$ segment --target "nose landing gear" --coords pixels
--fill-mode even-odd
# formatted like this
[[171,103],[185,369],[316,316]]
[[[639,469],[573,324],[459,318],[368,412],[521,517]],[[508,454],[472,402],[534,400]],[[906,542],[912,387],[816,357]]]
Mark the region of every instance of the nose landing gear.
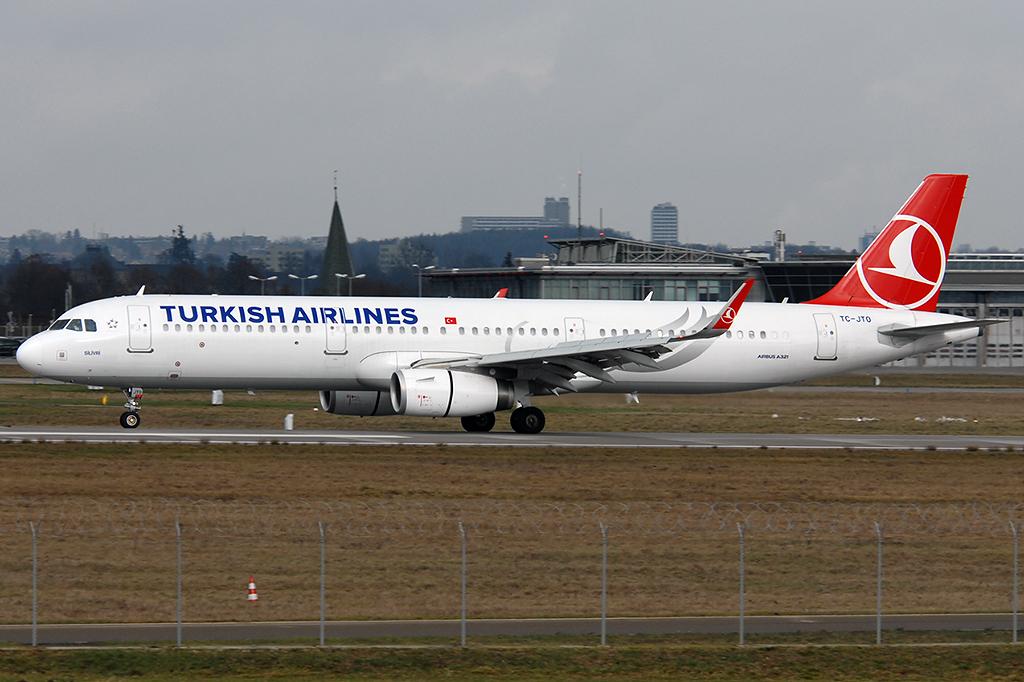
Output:
[[129,429],[138,428],[140,421],[139,411],[141,408],[141,401],[144,389],[133,387],[122,390],[127,399],[124,407],[128,410],[120,415],[120,425],[124,428]]

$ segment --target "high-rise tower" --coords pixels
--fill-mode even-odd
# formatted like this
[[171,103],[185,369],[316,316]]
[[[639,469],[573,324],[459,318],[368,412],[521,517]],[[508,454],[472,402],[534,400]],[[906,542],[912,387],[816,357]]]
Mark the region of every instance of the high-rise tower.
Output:
[[651,241],[660,244],[674,245],[678,244],[678,209],[670,203],[663,203],[654,207],[651,212]]

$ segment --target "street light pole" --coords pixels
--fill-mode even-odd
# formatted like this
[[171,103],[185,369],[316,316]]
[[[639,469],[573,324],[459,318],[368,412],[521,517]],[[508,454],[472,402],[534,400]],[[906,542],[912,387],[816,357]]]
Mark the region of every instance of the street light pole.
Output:
[[350,276],[344,273],[333,273],[337,280],[336,296],[340,296],[340,283],[342,279],[346,279],[348,282],[348,296],[351,297],[352,293],[353,280],[365,278],[367,274],[359,274]]
[[275,275],[270,277],[264,278],[257,277],[252,275],[248,275],[248,279],[255,281],[259,281],[261,284],[261,296],[264,295],[264,289],[266,281],[277,281],[277,276]]
[[422,275],[423,271],[427,271],[435,269],[436,266],[433,265],[421,268],[418,264],[412,264],[412,268],[413,268],[417,271],[418,289],[418,296],[422,298]]
[[289,273],[287,277],[300,281],[300,295],[304,296],[304,287],[305,281],[317,279],[318,275],[315,274],[304,277],[302,277]]

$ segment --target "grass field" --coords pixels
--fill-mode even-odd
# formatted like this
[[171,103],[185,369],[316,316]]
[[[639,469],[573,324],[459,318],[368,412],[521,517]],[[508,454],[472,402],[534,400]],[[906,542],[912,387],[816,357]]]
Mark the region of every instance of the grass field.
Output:
[[[535,502],[690,501],[954,502],[968,500],[1019,501],[1024,477],[1024,454],[1016,452],[831,452],[682,450],[609,450],[391,447],[84,445],[0,444],[0,501],[184,498],[219,500],[486,500]],[[236,652],[4,652],[0,658],[0,680],[99,679],[140,676],[150,679],[590,679],[1016,679],[1024,674],[1020,648],[978,644],[965,648],[790,648],[783,643],[833,641],[826,634],[774,639],[781,646],[738,650],[726,640],[614,639],[612,651],[577,647],[579,641],[491,641],[500,648]],[[618,396],[570,396],[542,401],[552,430],[926,433],[935,437],[976,433],[1023,434],[1018,394],[914,391],[933,383],[955,387],[960,380],[943,375],[931,380],[885,376],[883,389],[905,382],[910,391],[770,391],[724,396],[641,397],[642,405],[628,405]],[[174,533],[48,534],[43,526],[40,541],[40,622],[174,620]],[[319,543],[314,535],[185,533],[185,620],[316,619],[318,613]],[[457,617],[459,606],[459,538],[453,533],[335,534],[328,538],[327,618]],[[600,538],[598,534],[469,535],[469,617],[598,615],[600,607]],[[609,615],[734,614],[738,607],[738,545],[734,534],[684,536],[627,534],[609,537]],[[811,536],[792,533],[747,535],[746,613],[871,613],[874,607],[875,536]],[[886,538],[885,610],[889,612],[1007,611],[1011,604],[1012,539],[1008,535],[928,534]],[[343,418],[314,411],[315,394],[227,393],[224,406],[210,407],[208,392],[152,392],[145,397],[144,425],[279,428],[285,413],[294,413],[296,429],[459,429],[455,421]],[[120,392],[46,385],[0,385],[0,425],[56,424],[113,426],[120,411]],[[30,538],[27,533],[0,532],[0,621],[27,622],[30,613]],[[903,641],[1006,642],[1009,633],[892,633]],[[979,376],[968,380],[978,387],[1018,388],[1018,378]],[[255,609],[244,600],[248,573],[256,573],[261,600]],[[871,376],[837,378],[838,385],[866,386]],[[0,375],[19,376],[20,369],[0,364]]]
[[0,652],[0,682],[140,678],[154,681],[188,679],[251,680],[318,679],[345,680],[549,680],[810,680],[1019,680],[1024,662],[1024,649],[1014,646],[984,646],[949,648],[895,647],[740,648],[720,646],[640,646],[600,648],[529,647],[450,649],[390,649],[198,651],[194,650],[126,651]]

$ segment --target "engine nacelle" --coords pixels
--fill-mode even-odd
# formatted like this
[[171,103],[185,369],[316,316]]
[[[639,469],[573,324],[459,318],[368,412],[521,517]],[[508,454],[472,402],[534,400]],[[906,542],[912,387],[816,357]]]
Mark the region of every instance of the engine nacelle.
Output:
[[395,372],[391,379],[391,405],[397,414],[433,417],[460,417],[473,416],[501,410],[511,409],[515,403],[515,392],[511,382],[473,373],[440,369],[403,369]]
[[333,414],[355,416],[376,416],[395,415],[390,399],[387,393],[375,391],[319,391],[321,407],[323,411]]

